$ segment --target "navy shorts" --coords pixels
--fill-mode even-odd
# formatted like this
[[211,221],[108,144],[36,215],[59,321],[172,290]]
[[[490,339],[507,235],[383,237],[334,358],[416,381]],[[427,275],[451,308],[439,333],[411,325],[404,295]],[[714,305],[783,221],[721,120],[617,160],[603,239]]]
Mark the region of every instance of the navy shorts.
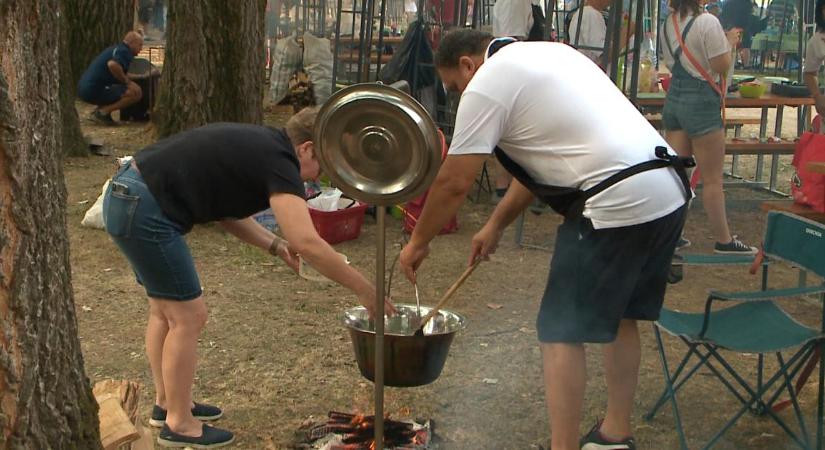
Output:
[[699,137],[714,131],[724,129],[721,114],[721,98],[713,88],[706,81],[687,76],[673,78],[668,89],[662,115],[663,126],[666,131],[684,130],[690,138]]
[[113,84],[105,86],[82,86],[78,93],[78,97],[83,101],[98,106],[104,106],[112,104],[120,100],[127,90],[127,86],[123,84]]
[[548,281],[537,319],[538,338],[541,342],[574,343],[608,343],[614,341],[621,319],[646,320],[657,320],[662,306],[671,260],[685,220],[686,207],[682,206],[667,216],[645,223],[631,226],[596,230],[589,219],[566,220],[558,228]]
[[172,300],[190,300],[200,297],[202,291],[198,275],[191,254],[183,236],[182,228],[176,223],[167,218],[148,189],[140,174],[130,163],[119,170],[113,178],[105,192],[103,206],[103,216],[106,230],[129,262],[139,283],[143,285],[149,297]]

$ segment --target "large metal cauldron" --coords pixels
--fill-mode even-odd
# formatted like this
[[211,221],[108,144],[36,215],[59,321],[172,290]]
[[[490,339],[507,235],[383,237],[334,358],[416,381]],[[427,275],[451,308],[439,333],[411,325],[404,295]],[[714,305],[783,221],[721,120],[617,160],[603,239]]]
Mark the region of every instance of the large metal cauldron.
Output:
[[[385,320],[384,356],[384,385],[398,387],[408,387],[426,385],[436,380],[443,369],[451,343],[456,332],[466,327],[464,316],[451,312],[442,310],[424,326],[424,336],[412,336],[417,321],[416,305],[396,304],[399,314]],[[375,322],[369,319],[367,311],[364,307],[354,307],[344,313],[344,323],[348,327],[360,372],[366,378],[374,382],[375,362]],[[429,312],[431,308],[422,306],[421,311],[422,316]]]

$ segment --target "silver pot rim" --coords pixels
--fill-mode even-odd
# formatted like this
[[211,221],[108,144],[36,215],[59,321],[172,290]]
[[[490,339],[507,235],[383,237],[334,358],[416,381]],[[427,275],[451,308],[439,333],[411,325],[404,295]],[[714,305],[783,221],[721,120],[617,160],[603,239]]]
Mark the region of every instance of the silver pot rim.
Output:
[[[464,315],[448,310],[441,309],[435,317],[427,323],[424,329],[424,336],[445,335],[455,333],[466,328],[467,322]],[[409,325],[416,322],[411,321],[416,317],[416,304],[396,303],[395,307],[399,311],[398,315],[385,318],[385,336],[403,336],[412,337],[413,331]],[[364,306],[358,306],[346,309],[342,315],[343,325],[356,331],[374,335],[374,322],[369,320],[367,311]],[[421,316],[425,315],[433,308],[421,305]]]

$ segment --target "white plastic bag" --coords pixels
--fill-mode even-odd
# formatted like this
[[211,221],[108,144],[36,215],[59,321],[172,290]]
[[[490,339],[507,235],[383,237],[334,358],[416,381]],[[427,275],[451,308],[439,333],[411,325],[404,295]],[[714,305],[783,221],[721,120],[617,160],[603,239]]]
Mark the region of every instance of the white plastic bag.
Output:
[[342,195],[342,192],[336,188],[331,189],[326,189],[322,190],[321,194],[314,198],[307,201],[308,204],[311,208],[322,211],[336,211],[338,208],[338,202]]
[[103,186],[101,194],[85,214],[80,225],[91,228],[104,229],[104,224],[102,212],[103,198],[106,190],[109,184],[110,180],[107,180]]

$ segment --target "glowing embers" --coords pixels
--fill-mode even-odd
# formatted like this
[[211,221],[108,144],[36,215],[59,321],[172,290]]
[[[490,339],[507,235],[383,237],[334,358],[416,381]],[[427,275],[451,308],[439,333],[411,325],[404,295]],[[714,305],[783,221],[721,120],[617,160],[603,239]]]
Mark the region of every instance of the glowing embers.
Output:
[[[327,450],[375,450],[374,435],[374,415],[353,414],[331,411],[328,415],[328,420],[324,422],[305,422],[298,433],[300,442],[293,448],[300,449]],[[388,450],[429,450],[432,438],[432,422],[427,420],[420,423],[410,420],[395,421],[385,417],[384,424],[384,448]]]

